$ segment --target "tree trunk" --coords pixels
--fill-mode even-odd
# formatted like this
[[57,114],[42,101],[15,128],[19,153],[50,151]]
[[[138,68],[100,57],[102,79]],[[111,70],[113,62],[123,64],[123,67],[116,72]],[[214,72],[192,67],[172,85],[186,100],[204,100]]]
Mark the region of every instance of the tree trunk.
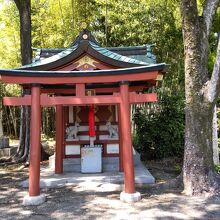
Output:
[[212,148],[212,120],[213,116],[209,114],[212,107],[208,106],[204,107],[204,105],[188,105],[186,108],[186,118],[185,141],[184,163],[183,170],[184,192],[189,195],[196,195],[201,194],[205,192],[210,192],[216,188],[215,183],[215,177],[213,165]]
[[2,118],[2,107],[0,103],[0,138],[3,137],[3,131]]
[[22,157],[24,153],[25,143],[25,136],[26,132],[25,119],[24,120],[25,116],[25,109],[22,105],[20,113],[20,124],[19,139],[19,146],[18,148],[16,157],[20,158],[21,157]]
[[213,121],[213,158],[214,164],[218,165],[219,163],[219,156],[218,141],[218,132],[217,117],[217,109],[216,104],[214,108]]
[[31,0],[14,0],[19,11],[20,23],[20,39],[21,57],[22,58],[21,61],[22,65],[30,64],[32,61],[32,57],[31,38]]
[[197,195],[205,193],[212,194],[219,192],[219,187],[214,170],[213,161],[213,150],[212,146],[213,136],[213,131],[212,127],[213,123],[213,119],[214,103],[210,102],[207,97],[207,91],[206,86],[209,80],[208,72],[207,68],[208,64],[208,36],[203,18],[198,16],[196,1],[192,0],[181,0],[181,10],[183,21],[183,34],[185,58],[185,83],[186,105],[185,112],[186,116],[185,135],[185,144],[184,159],[183,172],[184,192],[189,195]]
[[[20,39],[21,57],[21,61],[22,65],[30,64],[32,62],[32,58],[31,37],[31,0],[14,0],[15,3],[19,11],[20,23]],[[29,150],[30,127],[29,123],[30,113],[30,107],[26,106],[22,106],[21,109],[21,114],[20,135],[20,145],[19,147],[17,156],[20,156],[16,159],[20,162],[24,161],[28,158]]]
[[9,112],[10,120],[12,123],[13,128],[14,132],[13,133],[15,137],[18,137],[17,132],[17,128],[16,123],[17,125],[16,117],[16,113],[15,115],[14,108],[16,107],[12,106],[13,107],[9,106]]
[[[21,107],[20,126],[20,134],[19,139],[20,141],[19,146],[15,159],[18,162],[26,162],[29,157],[29,153],[30,135],[30,106],[23,106]],[[31,94],[29,90],[23,89],[23,95]]]

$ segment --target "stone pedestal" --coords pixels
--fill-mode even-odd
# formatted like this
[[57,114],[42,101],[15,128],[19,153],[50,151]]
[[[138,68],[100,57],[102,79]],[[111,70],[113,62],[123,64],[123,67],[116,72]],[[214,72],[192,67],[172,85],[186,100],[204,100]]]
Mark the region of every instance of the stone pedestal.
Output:
[[124,202],[131,203],[137,202],[137,201],[141,200],[141,194],[138,192],[133,193],[129,193],[121,192],[120,196],[120,200]]
[[4,137],[4,136],[0,138],[0,157],[10,157],[15,154],[17,150],[17,146],[9,146],[9,139],[8,137]]
[[4,137],[4,136],[0,138],[0,149],[7,148],[9,147],[9,138],[8,137]]
[[45,202],[46,200],[46,196],[42,194],[38,196],[30,196],[28,195],[24,197],[23,201],[23,205],[26,206],[32,206],[39,205]]

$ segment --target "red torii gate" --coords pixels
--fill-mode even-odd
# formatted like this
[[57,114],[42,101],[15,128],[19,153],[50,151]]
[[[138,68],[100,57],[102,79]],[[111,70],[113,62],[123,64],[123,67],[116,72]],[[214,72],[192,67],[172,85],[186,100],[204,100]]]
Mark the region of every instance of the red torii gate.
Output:
[[[137,93],[148,87],[156,85],[157,80],[161,80],[165,64],[160,64],[144,65],[143,63],[137,64],[132,60],[127,64],[124,57],[119,57],[117,61],[107,58],[108,64],[103,63],[103,58],[103,54],[92,53],[91,48],[83,46],[85,44],[90,45],[91,36],[85,39],[85,33],[83,33],[81,39],[78,39],[78,48],[81,48],[80,53],[73,50],[72,55],[76,63],[81,59],[89,55],[91,59],[97,59],[102,62],[94,68],[101,65],[107,69],[101,70],[78,70],[60,71],[60,69],[68,69],[67,66],[72,66],[73,61],[68,57],[67,64],[63,61],[56,61],[49,70],[46,68],[48,63],[42,65],[41,69],[47,69],[46,71],[39,70],[39,64],[35,67],[31,66],[22,69],[12,70],[0,70],[1,77],[1,81],[5,83],[15,83],[31,89],[31,95],[26,95],[23,97],[4,97],[3,100],[4,105],[11,105],[16,106],[27,105],[31,106],[31,116],[30,157],[29,180],[29,195],[25,200],[25,204],[38,204],[44,201],[44,197],[40,193],[40,140],[41,118],[41,107],[48,106],[52,106],[56,107],[56,146],[55,173],[59,174],[63,172],[63,152],[62,143],[64,132],[63,122],[64,118],[63,106],[72,105],[76,106],[103,105],[118,105],[120,133],[120,171],[124,170],[124,191],[121,195],[122,201],[136,201],[140,199],[140,194],[136,192],[135,188],[134,167],[130,119],[130,104],[149,102],[157,102],[157,94],[153,93],[147,94],[139,94]],[[93,85],[96,91],[96,95],[92,96],[86,96],[87,87]],[[67,85],[68,88],[59,89],[56,85]],[[120,65],[127,65],[130,67],[120,68],[115,68]],[[61,96],[60,93],[65,94],[69,96]],[[52,88],[46,86],[51,84]],[[91,65],[85,64],[89,66],[91,69]],[[123,61],[118,61],[123,58]],[[92,63],[97,63],[98,61]]]
[[[122,150],[123,154],[123,163],[125,179],[125,193],[135,193],[134,174],[134,169],[130,169],[133,165],[133,156],[131,138],[130,113],[130,104],[135,104],[147,102],[157,102],[157,94],[154,93],[150,94],[137,94],[133,92],[129,92],[129,88],[128,81],[125,81],[120,84],[120,93],[115,94],[112,96],[108,95],[102,96],[85,96],[85,86],[83,90],[82,84],[80,84],[81,89],[79,93],[77,91],[75,96],[61,97],[63,96],[50,97],[44,94],[41,94],[40,84],[33,84],[31,90],[31,95],[27,95],[23,97],[3,97],[3,104],[9,106],[14,106],[27,105],[31,106],[31,120],[30,165],[29,196],[36,196],[40,194],[40,143],[41,111],[41,107],[46,106],[56,106],[56,122],[57,134],[62,134],[62,105],[89,105],[93,104],[100,105],[113,105],[117,104],[119,105],[122,130],[122,135],[123,143],[122,148],[127,150]],[[59,143],[61,139],[58,135],[56,138],[56,173],[62,173],[62,151]],[[75,87],[78,87],[77,83]],[[60,129],[60,132],[57,130]]]

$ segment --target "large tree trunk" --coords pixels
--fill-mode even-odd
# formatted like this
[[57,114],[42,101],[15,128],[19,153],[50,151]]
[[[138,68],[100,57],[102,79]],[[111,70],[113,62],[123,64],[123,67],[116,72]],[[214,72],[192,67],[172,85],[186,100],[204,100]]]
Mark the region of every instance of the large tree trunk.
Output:
[[[20,21],[20,39],[21,57],[21,61],[22,65],[30,64],[32,62],[32,58],[31,37],[31,0],[14,0],[15,3],[19,11]],[[18,156],[17,161],[20,162],[26,161],[28,158],[29,151],[30,133],[30,125],[29,121],[30,115],[30,107],[28,106],[22,106],[21,109],[21,114],[20,135],[20,144],[17,156]],[[23,92],[26,93],[26,91]]]
[[212,193],[211,191],[216,189],[217,186],[215,181],[215,177],[213,164],[212,149],[212,115],[208,113],[212,112],[212,107],[208,105],[207,106],[201,105],[188,104],[186,108],[186,119],[185,142],[185,147],[184,162],[183,171],[184,191],[186,194],[193,195],[197,195],[206,192]]
[[213,113],[215,104],[207,98],[207,84],[209,80],[207,67],[208,61],[208,36],[203,18],[198,16],[196,1],[192,0],[181,0],[181,10],[183,21],[183,33],[185,57],[185,83],[186,105],[185,111],[186,115],[185,140],[185,146],[184,159],[183,172],[184,192],[189,195],[196,195],[206,193],[213,194],[219,191],[219,187],[214,170],[213,161],[213,150],[212,146],[213,136]]
[[31,38],[31,0],[14,0],[19,11],[20,21],[20,39],[21,57],[21,61],[22,65],[30,64],[32,61],[32,57]]
[[[29,152],[30,146],[29,148],[30,142],[30,107],[28,106],[23,106],[21,107],[20,122],[20,134],[19,141],[20,139],[19,146],[17,153],[15,157],[16,162],[24,162],[28,161],[29,156]],[[24,90],[24,94],[30,94],[30,91],[28,90]]]

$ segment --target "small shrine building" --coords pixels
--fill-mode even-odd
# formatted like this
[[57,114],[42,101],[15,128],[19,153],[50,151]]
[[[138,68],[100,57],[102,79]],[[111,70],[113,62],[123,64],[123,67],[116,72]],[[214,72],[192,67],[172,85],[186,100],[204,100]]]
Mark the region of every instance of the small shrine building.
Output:
[[[39,49],[37,56],[32,64],[15,69],[0,69],[0,79],[2,83],[20,84],[24,90],[28,90],[32,92],[21,97],[4,97],[3,101],[4,105],[13,106],[17,106],[26,105],[31,106],[30,145],[29,190],[29,196],[24,199],[24,204],[38,204],[44,201],[45,198],[40,193],[40,175],[41,107],[54,107],[56,110],[55,122],[56,126],[55,167],[55,174],[62,174],[64,170],[63,161],[67,158],[77,158],[81,159],[92,150],[96,148],[100,148],[99,153],[102,159],[108,157],[119,158],[118,171],[124,172],[124,190],[120,196],[121,200],[126,201],[136,201],[140,199],[140,195],[135,189],[134,165],[131,132],[130,105],[134,104],[157,101],[157,94],[143,92],[152,87],[156,86],[158,81],[162,80],[166,65],[163,63],[157,63],[149,45],[133,47],[104,48],[100,46],[90,31],[84,30],[79,35],[71,46],[66,49]],[[83,171],[81,163],[81,171],[84,172],[94,172],[89,169],[97,162],[88,160],[88,164]],[[101,163],[101,168],[98,172],[104,171]]]

